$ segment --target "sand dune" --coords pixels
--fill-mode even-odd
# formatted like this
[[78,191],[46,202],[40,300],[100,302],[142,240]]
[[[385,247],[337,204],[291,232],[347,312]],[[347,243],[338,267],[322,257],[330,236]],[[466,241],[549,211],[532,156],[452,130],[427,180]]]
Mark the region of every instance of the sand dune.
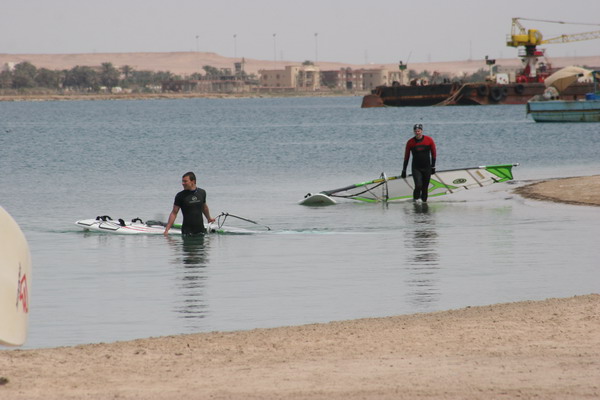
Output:
[[[161,53],[102,53],[80,54],[0,54],[0,67],[7,63],[18,63],[27,60],[40,69],[42,67],[54,70],[70,69],[77,65],[84,66],[98,66],[105,62],[109,62],[118,67],[127,65],[132,67],[136,70],[169,71],[176,74],[185,75],[197,72],[204,72],[201,67],[208,65],[218,68],[233,68],[235,62],[240,60],[221,56],[215,53],[199,52],[165,52]],[[471,74],[482,68],[487,68],[484,60],[467,60],[461,61],[418,63],[410,63],[408,68],[418,71],[426,70],[431,72],[435,71],[459,76],[464,73]],[[281,69],[288,65],[301,65],[302,61],[274,61],[245,58],[245,71],[249,73],[257,73],[259,69]],[[322,70],[336,70],[349,67],[353,69],[366,68],[384,68],[394,70],[398,68],[398,64],[349,64],[337,62],[319,61],[319,65]],[[557,68],[572,65],[580,65],[600,67],[600,55],[591,57],[552,58],[552,65]],[[515,54],[515,58],[497,59],[497,65],[513,69],[521,66],[521,62]]]

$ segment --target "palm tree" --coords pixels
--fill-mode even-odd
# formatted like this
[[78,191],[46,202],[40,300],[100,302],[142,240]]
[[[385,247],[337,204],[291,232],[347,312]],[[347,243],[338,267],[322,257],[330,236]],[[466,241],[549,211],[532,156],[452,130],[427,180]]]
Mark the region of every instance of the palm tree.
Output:
[[109,88],[112,88],[118,85],[120,74],[118,70],[114,67],[112,63],[109,62],[101,63],[100,83]]
[[128,65],[125,65],[121,67],[121,72],[124,76],[124,78],[126,81],[129,77],[129,76],[133,71],[133,67],[132,67]]

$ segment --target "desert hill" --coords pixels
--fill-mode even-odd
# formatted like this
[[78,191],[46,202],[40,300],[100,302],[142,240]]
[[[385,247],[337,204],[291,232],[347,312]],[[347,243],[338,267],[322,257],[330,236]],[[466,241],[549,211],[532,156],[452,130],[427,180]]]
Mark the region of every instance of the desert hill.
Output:
[[[197,72],[204,73],[202,66],[208,65],[218,68],[234,68],[234,62],[241,60],[221,56],[215,53],[203,52],[142,52],[140,53],[100,53],[78,54],[0,54],[0,67],[8,63],[18,63],[27,61],[39,68],[47,68],[53,70],[71,69],[75,66],[98,66],[105,62],[111,62],[115,67],[129,66],[136,70],[167,71],[180,75],[187,75]],[[410,63],[408,68],[418,71],[434,71],[459,76],[464,73],[471,74],[482,68],[486,68],[485,60],[467,60],[461,61],[418,63]],[[282,69],[287,65],[300,65],[302,61],[271,61],[246,58],[244,70],[248,73],[256,73],[261,69]],[[600,67],[600,56],[586,57],[564,57],[550,59],[553,67],[558,68],[570,65],[577,65],[593,67]],[[336,62],[318,61],[321,70],[335,70],[348,67],[353,69],[366,68],[375,68],[398,69],[397,64],[351,64]],[[513,69],[521,67],[521,62],[515,54],[515,58],[497,60],[496,64],[504,68]]]

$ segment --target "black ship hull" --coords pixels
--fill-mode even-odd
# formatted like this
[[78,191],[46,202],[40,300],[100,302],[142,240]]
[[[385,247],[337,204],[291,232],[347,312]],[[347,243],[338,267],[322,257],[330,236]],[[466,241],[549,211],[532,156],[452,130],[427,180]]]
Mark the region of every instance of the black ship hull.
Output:
[[[363,97],[362,108],[390,106],[394,107],[413,106],[454,105],[481,105],[504,104],[525,104],[534,96],[543,94],[546,88],[543,83],[514,83],[503,85],[488,83],[470,83],[462,85],[458,83],[449,83],[418,86],[379,86],[369,95]],[[567,88],[561,95],[561,99],[575,100],[584,99],[586,93],[593,91],[593,85],[589,83],[575,83]]]

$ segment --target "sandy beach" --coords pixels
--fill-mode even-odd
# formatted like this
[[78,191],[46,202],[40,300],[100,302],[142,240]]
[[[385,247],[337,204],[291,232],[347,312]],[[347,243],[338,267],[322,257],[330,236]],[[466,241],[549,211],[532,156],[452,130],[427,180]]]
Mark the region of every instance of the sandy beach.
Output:
[[[0,349],[0,399],[256,399],[562,399],[600,399],[600,294],[590,294],[568,298],[501,304],[440,312],[236,332],[218,332],[143,339],[131,341],[34,350]],[[556,201],[576,204],[597,212],[593,206],[600,206],[600,175],[548,180],[517,188],[516,193],[534,201]]]
[[565,178],[548,180],[520,187],[515,192],[520,195],[529,198],[544,201],[558,202],[571,204],[582,205],[600,206],[600,176],[594,176]]

